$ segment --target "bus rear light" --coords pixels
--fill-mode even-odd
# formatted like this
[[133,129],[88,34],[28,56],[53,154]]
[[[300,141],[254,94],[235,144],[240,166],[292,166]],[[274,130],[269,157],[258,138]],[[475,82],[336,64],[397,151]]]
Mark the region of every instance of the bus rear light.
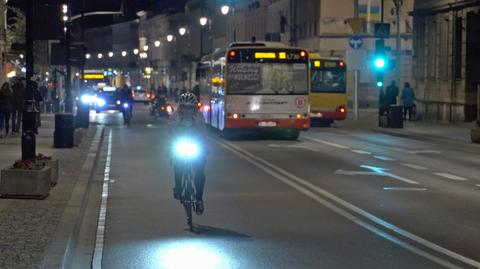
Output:
[[232,119],[238,119],[239,117],[240,116],[236,113],[234,113],[232,117],[234,118]]
[[338,108],[337,106],[337,111],[341,113],[346,113],[347,111],[347,109],[343,106],[339,106]]
[[230,57],[235,57],[236,55],[236,51],[230,51],[229,54]]
[[340,60],[339,65],[340,67],[344,67],[345,66],[345,62],[341,61]]
[[300,54],[301,57],[303,58],[307,56],[307,52],[305,51],[301,51]]
[[345,113],[346,111],[346,109],[345,108],[341,108],[340,111],[341,113]]
[[301,119],[302,117],[302,115],[298,113],[296,115],[296,119]]
[[202,107],[202,103],[201,102],[197,103],[198,110],[199,109],[203,108]]
[[171,106],[167,106],[166,110],[168,110],[166,111],[170,113],[174,110],[173,109]]

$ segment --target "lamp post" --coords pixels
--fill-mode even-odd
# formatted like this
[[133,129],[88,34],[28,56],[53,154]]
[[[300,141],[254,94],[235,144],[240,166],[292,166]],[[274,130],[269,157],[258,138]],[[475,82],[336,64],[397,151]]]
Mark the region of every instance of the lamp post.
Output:
[[[225,16],[229,14],[231,10],[232,14],[233,20],[233,40],[235,43],[237,38],[236,35],[237,35],[236,30],[236,23],[235,10],[235,6],[230,7],[230,6],[226,4],[222,6],[221,7],[221,13]],[[234,6],[234,3],[233,4]]]
[[202,59],[204,51],[203,45],[204,33],[204,27],[208,22],[208,18],[206,17],[201,17],[199,20],[200,26],[201,24],[200,35],[200,60]]

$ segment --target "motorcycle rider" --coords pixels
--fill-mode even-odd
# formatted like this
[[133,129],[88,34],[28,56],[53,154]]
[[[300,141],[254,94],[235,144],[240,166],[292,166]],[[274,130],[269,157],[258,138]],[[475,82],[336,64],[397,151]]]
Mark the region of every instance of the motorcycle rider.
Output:
[[[187,133],[201,143],[201,148],[203,143],[205,135],[205,124],[203,116],[197,107],[198,101],[194,94],[189,92],[181,94],[179,101],[179,108],[170,116],[169,123],[174,137]],[[196,214],[201,215],[204,211],[203,196],[205,181],[205,173],[206,157],[204,153],[194,161],[195,180],[194,178],[196,194]],[[180,199],[181,193],[182,167],[180,162],[174,162],[174,171],[175,177],[174,198],[176,199]]]

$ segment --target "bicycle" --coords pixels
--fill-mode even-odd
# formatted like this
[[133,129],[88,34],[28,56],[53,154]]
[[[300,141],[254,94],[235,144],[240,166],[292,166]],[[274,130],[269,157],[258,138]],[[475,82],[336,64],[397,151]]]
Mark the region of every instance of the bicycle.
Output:
[[129,103],[124,103],[123,105],[122,112],[124,121],[124,125],[130,125],[130,122],[132,117]]
[[195,197],[196,197],[194,185],[194,172],[191,162],[185,161],[183,170],[182,175],[181,196],[180,201],[184,208],[187,216],[187,223],[191,232],[193,229],[193,212],[196,211],[195,205],[196,203]]
[[180,204],[181,203],[185,210],[187,218],[187,222],[190,231],[193,231],[193,212],[196,211],[196,191],[194,187],[195,174],[194,169],[194,163],[195,159],[199,157],[200,153],[198,144],[193,141],[186,139],[180,139],[175,146],[175,151],[176,157],[174,161],[176,162],[180,162],[182,168],[181,177]]

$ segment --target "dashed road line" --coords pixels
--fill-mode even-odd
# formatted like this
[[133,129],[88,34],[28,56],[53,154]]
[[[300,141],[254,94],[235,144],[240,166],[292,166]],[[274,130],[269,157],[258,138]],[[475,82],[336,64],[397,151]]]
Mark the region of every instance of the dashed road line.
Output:
[[439,176],[453,180],[458,181],[466,181],[467,179],[463,177],[457,176],[452,174],[446,173],[435,173],[435,175]]
[[394,161],[395,159],[389,157],[377,155],[375,155],[374,158],[385,161]]
[[342,149],[349,149],[349,147],[347,146],[342,145],[326,141],[314,138],[307,136],[302,136],[302,138],[319,143],[323,144],[337,148]]
[[367,151],[359,150],[351,150],[352,152],[357,153],[363,155],[371,155],[372,153]]
[[[410,251],[442,266],[449,268],[463,268],[441,257],[439,254],[444,255],[459,262],[476,267],[480,267],[480,262],[477,261],[452,251],[398,227],[344,200],[321,188],[304,179],[297,176],[233,144],[229,142],[221,142],[217,140],[215,142],[239,157],[247,161],[280,181],[293,188],[330,209],[336,213],[377,235]],[[402,237],[411,240],[435,252],[434,255],[399,238]],[[393,236],[369,223],[365,220],[371,221],[385,229],[396,234],[401,237]],[[366,219],[366,220],[352,214],[353,212]]]
[[103,252],[104,248],[105,234],[107,207],[109,188],[111,169],[112,143],[112,129],[110,129],[108,140],[108,144],[106,162],[104,173],[104,180],[102,190],[102,195],[99,216],[97,226],[95,245],[92,262],[92,269],[101,269],[102,267]]
[[401,165],[407,167],[417,170],[428,170],[428,168],[421,166],[413,164],[405,163],[401,163]]
[[427,191],[427,188],[415,188],[399,187],[384,187],[383,189],[386,191]]

